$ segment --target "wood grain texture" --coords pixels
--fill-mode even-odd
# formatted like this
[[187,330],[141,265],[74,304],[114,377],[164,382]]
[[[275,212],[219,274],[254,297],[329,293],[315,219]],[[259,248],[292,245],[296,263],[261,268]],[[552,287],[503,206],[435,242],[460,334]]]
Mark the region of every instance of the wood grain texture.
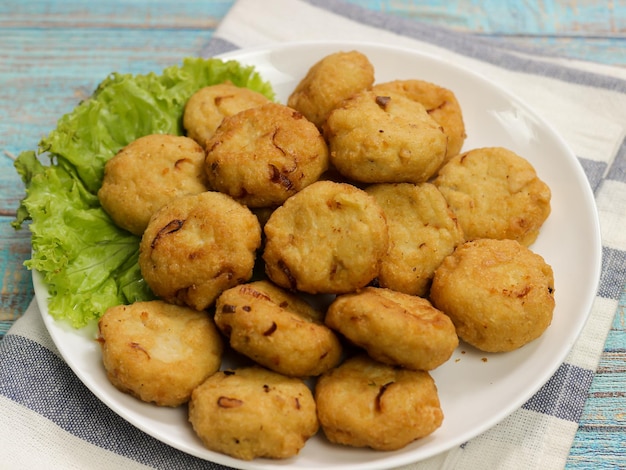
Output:
[[419,0],[346,0],[350,3],[420,21],[444,26],[458,30],[505,39],[521,46],[534,48],[548,55],[558,55],[581,60],[592,60],[615,65],[626,65],[626,2],[622,0],[599,1],[595,0],[521,0],[511,1],[489,0]]
[[592,383],[589,394],[576,436],[571,449],[566,468],[570,470],[595,469],[615,469],[626,468],[626,289],[622,294],[620,303],[610,331],[604,347],[604,351]]
[[623,1],[571,0],[544,0],[540,1],[524,0],[509,1],[491,0],[451,0],[444,2],[437,0],[421,0],[417,2],[410,0],[347,0],[351,3],[373,9],[412,18],[418,21],[425,21],[465,30],[470,32],[512,36],[518,35],[529,36],[611,36],[624,35],[625,29],[623,10],[626,6]]
[[[35,149],[40,139],[54,127],[57,119],[90,94],[101,80],[112,71],[127,73],[149,73],[180,62],[183,57],[198,54],[234,1],[114,0],[103,2],[72,0],[3,0],[0,4],[0,195],[0,266],[2,281],[0,296],[0,339],[13,320],[23,312],[33,296],[30,274],[22,265],[31,252],[28,230],[16,231],[10,225],[24,190],[11,160],[22,151]],[[626,2],[622,0],[519,0],[503,2],[499,0],[347,0],[358,5],[415,20],[449,27],[540,50],[544,53],[626,67]],[[567,469],[626,468],[626,344],[625,291],[608,339],[567,465]]]
[[0,334],[4,335],[12,322],[25,310],[33,295],[31,273],[23,266],[23,262],[30,257],[30,238],[27,230],[16,232],[10,225],[11,217],[0,217],[0,245],[2,249],[0,253],[0,272],[2,272],[2,283],[0,291]]

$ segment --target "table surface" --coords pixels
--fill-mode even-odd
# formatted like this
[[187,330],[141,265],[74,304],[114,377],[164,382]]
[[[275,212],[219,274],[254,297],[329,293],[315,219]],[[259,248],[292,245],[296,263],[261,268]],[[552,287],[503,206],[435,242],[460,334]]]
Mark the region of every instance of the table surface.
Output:
[[[35,149],[40,139],[55,127],[56,119],[69,111],[82,99],[89,96],[99,82],[111,72],[136,73],[158,72],[167,66],[180,63],[181,58],[198,54],[232,4],[233,0],[201,1],[154,0],[97,2],[80,0],[4,0],[0,5],[0,195],[0,267],[2,279],[0,298],[0,339],[33,298],[31,275],[22,265],[31,252],[28,230],[15,231],[10,224],[25,190],[13,166],[13,159],[23,150]],[[502,2],[498,0],[424,0],[417,2],[402,0],[349,0],[353,3],[378,11],[452,28],[540,49],[544,53],[626,67],[626,0],[621,0],[522,0]],[[625,293],[609,334],[567,465],[571,469],[594,468],[623,468],[626,464],[626,333],[624,313]]]

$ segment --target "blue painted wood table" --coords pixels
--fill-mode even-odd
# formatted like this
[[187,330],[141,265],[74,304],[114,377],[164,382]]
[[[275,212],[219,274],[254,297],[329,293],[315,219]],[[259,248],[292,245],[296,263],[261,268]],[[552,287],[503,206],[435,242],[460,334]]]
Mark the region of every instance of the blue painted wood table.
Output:
[[[78,0],[4,0],[0,5],[0,235],[0,264],[2,284],[0,298],[0,339],[33,298],[31,274],[22,264],[30,255],[29,231],[16,231],[10,226],[25,189],[13,167],[13,160],[23,150],[34,149],[41,138],[54,128],[57,119],[72,109],[78,101],[89,96],[99,82],[111,72],[145,73],[180,63],[181,58],[198,54],[234,1],[230,0],[180,2],[175,0],[90,2]],[[425,0],[418,2],[402,0],[349,0],[367,8],[472,33],[536,48],[544,53],[626,67],[626,3],[622,0],[602,2],[591,0],[521,0],[506,2],[495,0]],[[624,322],[624,300],[623,296],[588,398],[586,409],[568,461],[568,468],[618,468],[626,463],[626,334]]]

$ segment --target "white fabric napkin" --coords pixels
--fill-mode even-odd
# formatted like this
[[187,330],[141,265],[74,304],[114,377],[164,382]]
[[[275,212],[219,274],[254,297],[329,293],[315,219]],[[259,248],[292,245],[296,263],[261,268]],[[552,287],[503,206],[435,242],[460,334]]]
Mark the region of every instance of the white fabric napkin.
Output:
[[[593,188],[600,216],[603,241],[603,266],[599,288],[588,324],[566,360],[553,377],[531,400],[495,427],[463,445],[425,461],[408,466],[417,470],[442,469],[549,469],[564,468],[590,385],[624,288],[626,267],[626,69],[541,55],[504,44],[374,12],[333,0],[239,0],[227,14],[210,43],[201,51],[205,57],[236,49],[293,40],[362,40],[409,47],[427,52],[481,73],[516,93],[557,129],[577,155]],[[125,422],[92,395],[63,361],[44,326],[34,301],[0,343],[0,440],[1,444],[0,468],[100,469],[119,468],[207,469],[224,467],[189,456],[161,443]]]

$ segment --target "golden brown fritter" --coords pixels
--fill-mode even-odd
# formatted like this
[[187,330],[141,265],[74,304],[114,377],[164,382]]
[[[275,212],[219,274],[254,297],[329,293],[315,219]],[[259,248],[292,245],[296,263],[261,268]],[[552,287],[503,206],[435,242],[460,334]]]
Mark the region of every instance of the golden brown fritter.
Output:
[[250,207],[265,207],[280,205],[290,196],[319,179],[320,175],[328,168],[328,151],[326,143],[317,128],[300,113],[286,106],[274,103],[264,105],[246,110],[225,119],[213,136],[206,144],[207,153],[205,167],[209,182],[212,188],[228,194],[240,202]]
[[215,321],[220,330],[226,335],[232,348],[250,358],[259,364],[284,375],[301,377],[316,376],[337,365],[341,357],[342,347],[334,332],[324,325],[322,312],[316,310],[298,295],[287,292],[267,281],[258,281],[230,288],[221,294],[216,303]]
[[315,395],[320,423],[326,437],[334,443],[356,447],[368,447],[378,450],[397,450],[416,440],[432,434],[442,424],[443,416],[435,383],[429,373],[424,371],[413,371],[379,363],[363,354],[347,360],[340,366],[321,376],[316,384]]
[[456,156],[441,168],[434,183],[442,193],[455,214],[467,240],[482,238],[507,239],[514,239],[527,246],[531,245],[537,237],[541,227],[550,213],[551,189],[537,175],[531,164],[524,158],[505,148],[499,147],[487,147],[472,150]]
[[446,256],[452,253],[457,245],[465,241],[461,228],[440,191],[430,183],[423,183],[416,185],[408,183],[372,185],[366,188],[367,193],[374,197],[385,213],[389,231],[389,250],[382,260],[378,282],[380,286],[408,294],[423,296],[427,295],[434,272]]
[[374,85],[373,90],[377,95],[384,95],[390,92],[399,93],[414,101],[421,103],[429,114],[442,128],[447,137],[447,149],[444,163],[453,156],[460,153],[466,137],[464,121],[461,107],[455,95],[451,90],[430,82],[414,79],[407,80],[396,80]]
[[198,310],[203,310],[210,306],[222,291],[250,279],[261,237],[259,221],[249,210],[225,194],[209,191],[197,195],[180,198],[160,209],[151,219],[140,243],[139,265],[145,281],[157,296],[171,303],[186,305]]
[[390,92],[380,96],[373,91],[364,91],[343,102],[341,106],[331,111],[324,128],[324,134],[329,143],[331,164],[345,177],[362,183],[396,183],[407,182],[418,183],[426,181],[435,173],[442,163],[446,154],[447,138],[440,126],[427,112],[423,105],[400,94]]
[[168,202],[178,197],[203,192],[207,190],[204,168],[205,153],[201,146],[190,138],[170,135],[154,134],[139,138],[125,147],[106,163],[103,182],[98,194],[101,205],[117,225],[137,235],[141,235],[145,229],[152,214]]
[[188,136],[203,146],[212,136],[225,117],[233,115],[241,111],[268,103],[269,99],[260,93],[244,87],[239,87],[229,82],[213,85],[202,88],[193,94],[186,103],[183,116],[183,126]]
[[264,228],[266,242],[263,256],[268,277],[281,287],[311,293],[342,293],[351,292],[366,285],[378,275],[382,256],[387,252],[388,242],[387,225],[382,211],[373,198],[364,191],[348,184],[328,181],[318,181],[290,198],[272,214]]
[[435,273],[431,290],[432,303],[451,318],[461,339],[481,350],[488,352],[503,352],[517,349],[541,336],[550,325],[555,305],[553,271],[542,257],[514,240],[478,239],[459,246],[453,254],[447,257]]
[[163,406],[175,407],[187,402],[193,389],[220,368],[223,346],[222,339],[212,319],[205,313],[155,300],[111,307],[104,314],[99,321],[99,342],[101,347],[103,363],[109,379],[115,387],[144,401]]
[[300,112],[321,129],[329,113],[344,100],[359,92],[370,88],[374,82],[374,69],[368,58],[363,54],[357,51],[341,52],[331,54],[323,58],[311,67],[304,78],[300,81],[289,97],[287,104]]
[[353,343],[365,349],[373,359],[387,364],[400,366],[414,370],[433,370],[448,360],[458,345],[458,338],[453,323],[444,313],[433,307],[429,301],[423,298],[381,288],[367,287],[355,293],[338,296],[329,308],[325,320],[326,324],[339,332]]
[[319,425],[316,415],[316,406],[311,392],[301,379],[287,377],[259,367],[244,368],[221,371],[208,378],[204,383],[194,390],[189,405],[189,419],[195,431],[208,449],[244,460],[251,460],[258,457],[264,457],[274,459],[284,459],[297,455],[308,439],[317,432]]

